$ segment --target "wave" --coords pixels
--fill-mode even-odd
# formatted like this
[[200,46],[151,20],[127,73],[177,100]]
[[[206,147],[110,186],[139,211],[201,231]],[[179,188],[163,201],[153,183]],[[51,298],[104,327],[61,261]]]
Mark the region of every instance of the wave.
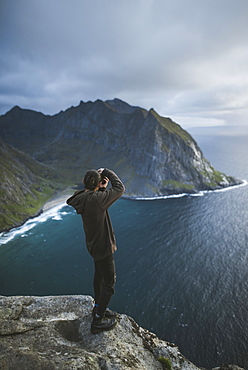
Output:
[[17,236],[25,237],[27,232],[36,226],[37,224],[42,223],[46,221],[51,218],[52,219],[57,221],[62,220],[62,216],[63,216],[69,213],[64,211],[62,213],[61,211],[63,207],[67,206],[68,205],[64,202],[49,209],[45,211],[38,216],[37,216],[26,221],[24,224],[9,231],[0,233],[0,245],[5,244],[12,240],[13,239]]
[[234,189],[236,189],[240,187],[247,186],[248,182],[247,180],[242,180],[242,183],[240,184],[227,187],[219,189],[211,190],[206,190],[200,191],[197,193],[192,193],[194,194],[188,193],[174,194],[170,195],[149,197],[134,197],[136,196],[130,197],[122,197],[124,198],[132,200],[139,200],[137,201],[144,200],[159,200],[164,199],[179,198],[187,196],[190,197],[198,197],[203,196],[206,194],[218,192],[222,192],[227,191]]

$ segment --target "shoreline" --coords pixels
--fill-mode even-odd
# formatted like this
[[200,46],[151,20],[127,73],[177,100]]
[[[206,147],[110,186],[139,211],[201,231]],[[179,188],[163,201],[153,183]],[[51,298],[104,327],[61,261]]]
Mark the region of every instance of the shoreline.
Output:
[[[177,193],[165,195],[149,196],[145,197],[140,195],[125,195],[125,194],[121,196],[122,199],[139,201],[146,200],[158,200],[171,198],[175,198],[187,196],[201,196],[207,193],[218,192],[225,191],[248,185],[248,180],[241,180],[240,184],[233,185],[226,187],[221,188],[212,190],[203,190],[196,193]],[[40,214],[49,210],[52,208],[62,204],[66,205],[66,201],[69,197],[73,195],[77,189],[76,187],[70,187],[58,192],[52,196],[53,197],[46,201],[37,214]]]
[[220,192],[228,191],[234,189],[248,185],[248,180],[239,180],[242,181],[238,184],[232,185],[225,187],[213,189],[205,190],[201,190],[197,192],[187,193],[174,193],[166,195],[148,196],[137,196],[139,195],[134,196],[130,195],[125,195],[125,194],[120,197],[127,200],[146,201],[157,200],[175,198],[180,198],[186,196],[191,196],[193,197],[202,196],[209,193]]
[[66,188],[66,189],[59,191],[53,195],[50,199],[46,201],[38,211],[33,215],[27,218],[20,223],[12,227],[7,228],[0,231],[0,236],[3,236],[2,235],[10,232],[23,226],[24,225],[30,220],[34,219],[44,213],[57,206],[62,205],[60,204],[66,205],[66,200],[76,191],[75,188]]
[[[0,231],[0,236],[1,236],[21,227],[26,224],[26,222],[35,218],[50,210],[55,207],[67,205],[66,200],[75,193],[77,187],[69,187],[65,189],[54,194],[53,197],[46,201],[37,213],[30,217],[25,220],[20,224],[5,230]],[[199,191],[198,193],[183,193],[160,196],[151,197],[147,197],[128,195],[122,195],[121,198],[126,200],[137,201],[150,201],[174,198],[180,198],[186,196],[191,196],[193,197],[198,196],[202,196],[208,193],[226,191],[240,187],[247,186],[248,182],[247,180],[242,180],[241,184],[234,185],[224,188],[212,190]]]
[[46,201],[36,214],[30,217],[29,217],[20,224],[5,230],[0,231],[0,246],[7,243],[13,239],[15,235],[22,234],[30,230],[36,225],[37,221],[40,217],[50,218],[53,211],[51,210],[62,207],[67,205],[66,200],[75,192],[75,188],[67,188],[54,194],[53,197]]
[[67,188],[67,189],[57,192],[52,198],[45,202],[43,206],[41,207],[40,212],[42,213],[51,209],[52,208],[64,203],[66,204],[66,200],[71,196],[72,196],[76,189],[71,188]]
[[[241,183],[239,184],[229,186],[212,190],[203,190],[196,193],[177,193],[165,195],[150,196],[144,197],[146,196],[132,195],[122,195],[121,198],[127,200],[141,201],[162,200],[160,199],[180,198],[186,196],[202,196],[205,194],[215,192],[219,192],[231,190],[240,187],[248,185],[248,180],[241,180]],[[39,214],[49,210],[54,207],[64,204],[66,205],[66,200],[71,196],[72,196],[77,189],[75,188],[67,188],[66,190],[60,191],[56,194],[44,204],[40,210]]]

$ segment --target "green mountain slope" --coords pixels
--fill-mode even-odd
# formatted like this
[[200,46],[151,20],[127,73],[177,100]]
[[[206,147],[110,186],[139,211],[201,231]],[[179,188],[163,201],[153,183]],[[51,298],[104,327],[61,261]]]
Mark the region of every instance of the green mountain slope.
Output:
[[44,203],[47,200],[62,186],[60,182],[59,176],[54,176],[51,169],[33,159],[26,154],[4,143],[0,139],[0,195],[1,199],[0,206],[0,230],[8,229],[12,227],[17,226],[24,222],[28,218],[37,214]]

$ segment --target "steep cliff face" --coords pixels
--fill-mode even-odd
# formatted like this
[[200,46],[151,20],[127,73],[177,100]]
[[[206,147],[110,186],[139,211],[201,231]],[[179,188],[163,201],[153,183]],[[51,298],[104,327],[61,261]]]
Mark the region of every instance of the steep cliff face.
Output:
[[137,196],[154,196],[185,192],[192,193],[200,190],[213,189],[229,186],[240,183],[240,181],[216,171],[204,157],[196,142],[188,133],[170,119],[159,116],[153,109],[149,111],[138,107],[133,107],[117,99],[104,102],[99,99],[95,102],[81,103],[76,107],[72,107],[65,111],[53,116],[47,116],[40,113],[15,107],[5,115],[0,117],[0,135],[4,141],[27,153],[40,162],[52,165],[59,171],[63,169],[65,176],[73,181],[80,182],[85,169],[94,168],[101,166],[111,167],[122,177],[127,189],[126,194]]
[[[0,366],[2,370],[16,369],[21,370],[32,370],[36,369],[43,370],[70,370],[74,369],[95,370],[116,370],[135,369],[146,370],[165,369],[158,359],[163,358],[169,360],[172,369],[179,370],[197,370],[198,368],[181,354],[176,346],[160,339],[154,334],[138,326],[133,319],[125,315],[119,315],[117,326],[111,331],[94,335],[89,331],[92,318],[93,299],[88,296],[13,297],[6,297],[0,296]],[[237,369],[241,368],[228,366],[222,369]]]

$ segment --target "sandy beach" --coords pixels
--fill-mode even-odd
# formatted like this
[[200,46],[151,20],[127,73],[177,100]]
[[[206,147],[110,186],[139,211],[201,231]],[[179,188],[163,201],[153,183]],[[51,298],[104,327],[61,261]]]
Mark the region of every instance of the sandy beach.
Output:
[[68,188],[64,190],[60,192],[59,192],[55,195],[43,205],[42,210],[43,212],[48,210],[60,204],[66,203],[66,201],[69,197],[73,195],[76,190],[71,188]]

